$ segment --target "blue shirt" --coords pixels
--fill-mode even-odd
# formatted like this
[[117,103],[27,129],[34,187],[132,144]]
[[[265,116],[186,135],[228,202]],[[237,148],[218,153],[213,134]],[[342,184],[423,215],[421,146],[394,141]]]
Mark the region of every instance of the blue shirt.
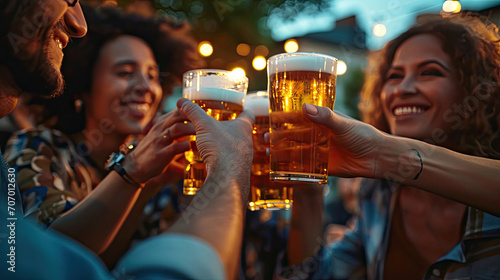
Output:
[[[287,268],[280,274],[286,278],[297,279],[383,279],[383,269],[388,249],[390,221],[392,217],[391,198],[395,190],[382,180],[374,180],[361,190],[360,214],[354,230],[346,233],[342,240],[324,247],[312,258],[299,265]],[[500,218],[473,208],[469,206],[465,234],[457,245],[428,268],[424,279],[500,279]]]

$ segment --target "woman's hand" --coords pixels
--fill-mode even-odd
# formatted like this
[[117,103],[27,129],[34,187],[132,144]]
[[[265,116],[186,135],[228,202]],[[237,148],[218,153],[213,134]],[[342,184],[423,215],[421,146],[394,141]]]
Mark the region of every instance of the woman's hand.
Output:
[[196,134],[193,125],[185,122],[186,118],[176,109],[168,113],[158,117],[152,127],[147,133],[134,150],[128,154],[124,161],[123,165],[128,174],[137,182],[144,183],[153,178],[157,180],[163,181],[161,177],[167,176],[169,172],[165,172],[169,164],[171,163],[175,156],[189,150],[189,145],[188,141],[173,141],[181,137]]
[[338,112],[335,112],[325,107],[320,107],[304,103],[303,112],[306,117],[314,123],[325,126],[331,131],[331,135],[329,171],[330,175],[342,177],[376,177],[377,173],[377,162],[379,151],[382,147],[386,134],[367,124],[351,118]]

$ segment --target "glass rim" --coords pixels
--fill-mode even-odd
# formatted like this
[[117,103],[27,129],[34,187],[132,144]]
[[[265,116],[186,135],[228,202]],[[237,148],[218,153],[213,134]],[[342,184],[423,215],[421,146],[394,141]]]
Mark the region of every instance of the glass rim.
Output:
[[[205,73],[220,73],[229,76],[234,72],[230,70],[218,69],[202,68],[204,69],[194,69],[186,71],[182,76],[184,78],[186,78],[186,76],[192,73],[202,72]],[[246,72],[245,75],[241,76],[233,77],[235,79],[239,80],[243,80],[247,82],[248,84],[248,77],[246,76]]]
[[251,95],[254,96],[263,96],[268,95],[268,91],[266,90],[257,90],[248,92],[247,93],[246,97],[247,96]]
[[308,56],[321,57],[333,60],[334,61],[338,62],[339,59],[330,55],[320,53],[312,52],[294,52],[292,53],[284,53],[276,54],[268,58],[268,62],[274,59],[282,57],[289,57]]

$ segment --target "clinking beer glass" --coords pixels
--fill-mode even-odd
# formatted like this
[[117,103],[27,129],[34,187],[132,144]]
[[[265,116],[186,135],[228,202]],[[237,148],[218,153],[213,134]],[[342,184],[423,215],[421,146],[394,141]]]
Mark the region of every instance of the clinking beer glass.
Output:
[[[243,100],[248,88],[248,78],[243,75],[239,75],[235,72],[215,69],[199,69],[186,72],[183,77],[183,96],[188,99],[197,104],[207,112],[207,114],[220,121],[223,121],[235,119],[243,110]],[[189,195],[194,195],[202,186],[206,177],[206,171],[205,166],[196,146],[196,136],[190,136],[189,140],[191,148],[189,151],[185,152],[185,156],[189,163],[185,171],[183,193]]]
[[248,207],[251,211],[262,209],[274,210],[283,209],[289,209],[292,203],[293,189],[288,185],[270,181],[269,174],[269,157],[266,150],[269,146],[264,139],[264,134],[269,131],[269,99],[267,91],[259,91],[250,93],[245,96],[244,106],[245,110],[253,110],[255,117],[255,122],[252,136],[253,140],[254,154],[251,173],[251,190]]
[[268,59],[268,89],[270,101],[270,177],[272,181],[286,181],[322,184],[326,183],[328,174],[329,136],[328,130],[307,120],[302,113],[302,104],[308,103],[333,109],[335,100],[336,88],[336,78],[337,58],[321,54],[297,52],[299,53],[279,54]]

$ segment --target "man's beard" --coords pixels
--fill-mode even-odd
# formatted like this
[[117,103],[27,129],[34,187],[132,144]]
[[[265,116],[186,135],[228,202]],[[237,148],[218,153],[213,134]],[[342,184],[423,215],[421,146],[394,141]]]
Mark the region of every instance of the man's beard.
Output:
[[[64,81],[60,70],[51,61],[47,52],[41,47],[30,59],[26,60],[11,56],[6,62],[8,68],[11,72],[17,84],[21,89],[22,91],[44,96],[51,97],[61,95],[64,89]],[[45,48],[51,39],[48,35],[43,37],[47,38],[43,43],[43,48]]]
[[[54,25],[49,24],[38,26],[36,32],[32,38],[28,38],[28,43],[22,43],[15,46],[5,37],[1,39],[0,54],[0,64],[7,66],[20,89],[24,92],[28,92],[47,97],[60,95],[64,88],[64,81],[60,72],[60,65],[56,66],[52,61],[48,49],[49,45],[53,39],[51,35],[56,28],[64,28],[61,21]],[[34,1],[16,12],[17,16],[26,15],[31,15],[41,7]],[[22,32],[22,23],[18,18],[14,18],[11,24],[12,29],[5,33],[11,32],[16,35],[21,36]],[[30,48],[37,48],[31,52]]]

